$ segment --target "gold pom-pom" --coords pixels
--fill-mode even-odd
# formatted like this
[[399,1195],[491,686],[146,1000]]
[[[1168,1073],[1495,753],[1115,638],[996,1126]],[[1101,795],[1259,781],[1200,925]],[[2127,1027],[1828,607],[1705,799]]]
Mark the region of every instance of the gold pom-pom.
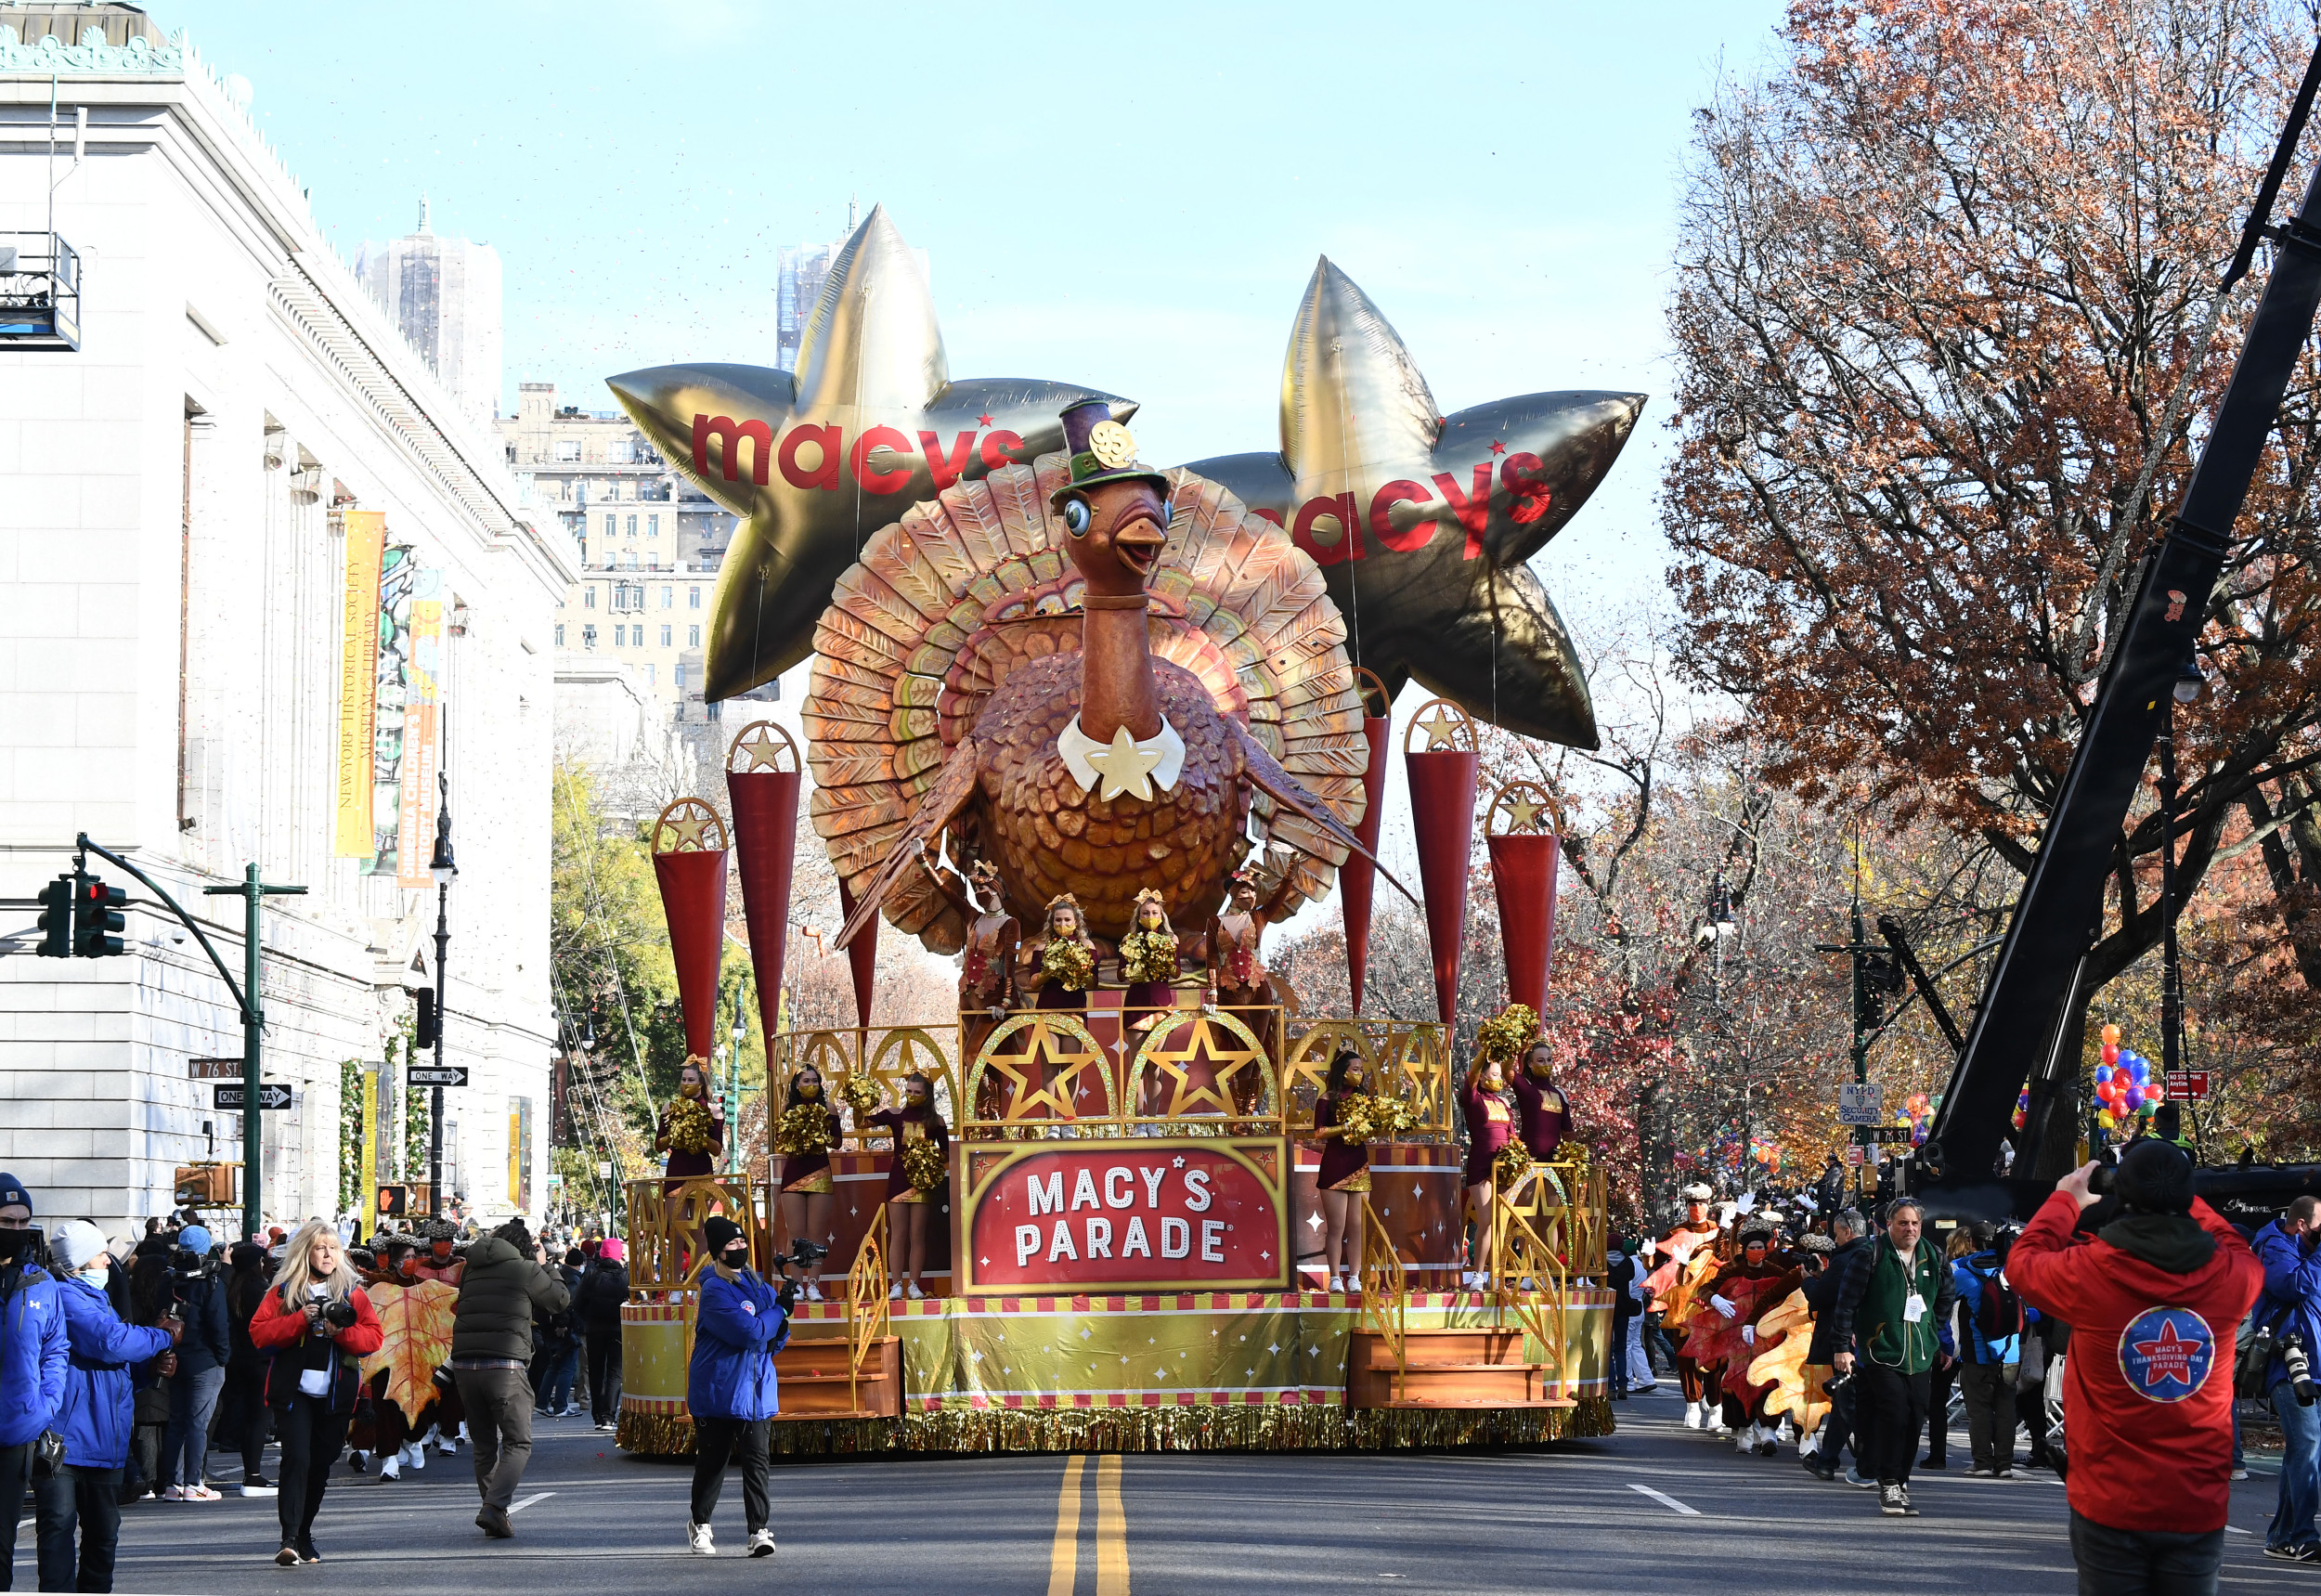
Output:
[[1173,980],[1179,973],[1179,941],[1172,932],[1131,930],[1122,938],[1119,947],[1123,980],[1135,982]]
[[1045,975],[1056,980],[1067,991],[1081,992],[1087,990],[1094,980],[1094,963],[1089,944],[1055,937],[1045,944],[1042,956],[1042,968]]
[[832,1145],[830,1113],[822,1103],[800,1103],[785,1110],[777,1124],[775,1142],[777,1151],[788,1156],[797,1156],[826,1151]]
[[1511,1062],[1540,1034],[1540,1023],[1537,1014],[1526,1005],[1511,1004],[1496,1016],[1482,1022],[1477,1031],[1476,1045],[1481,1057],[1504,1063]]
[[906,1180],[914,1189],[924,1192],[941,1185],[947,1176],[947,1161],[941,1148],[931,1140],[906,1143],[901,1151],[901,1158]]
[[690,1154],[706,1154],[714,1148],[711,1116],[707,1105],[699,1098],[680,1097],[672,1103],[668,1122],[667,1135],[670,1150]]
[[1365,1093],[1349,1091],[1341,1096],[1336,1106],[1336,1122],[1341,1133],[1341,1140],[1348,1145],[1363,1144],[1374,1139],[1377,1134],[1374,1109],[1379,1100]]
[[1511,1139],[1495,1157],[1493,1163],[1494,1183],[1501,1196],[1511,1195],[1518,1186],[1529,1174],[1533,1163],[1528,1149],[1520,1139]]
[[838,1096],[860,1115],[875,1111],[881,1103],[881,1092],[875,1078],[864,1072],[849,1072],[838,1086]]

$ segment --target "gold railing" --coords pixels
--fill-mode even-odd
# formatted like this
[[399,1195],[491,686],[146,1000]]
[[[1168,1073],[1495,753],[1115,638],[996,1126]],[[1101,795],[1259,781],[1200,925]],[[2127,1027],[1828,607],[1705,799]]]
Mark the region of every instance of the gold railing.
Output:
[[1573,1156],[1532,1164],[1530,1174],[1501,1196],[1533,1228],[1572,1276],[1600,1278],[1607,1270],[1607,1186],[1602,1170],[1591,1165],[1582,1151]]
[[635,1292],[663,1292],[693,1290],[709,1261],[704,1230],[708,1218],[720,1214],[741,1226],[750,1238],[753,1258],[771,1258],[774,1194],[772,1187],[735,1177],[703,1176],[678,1179],[673,1187],[667,1177],[627,1182],[630,1285]]
[[888,1282],[876,1226],[875,1223],[865,1235],[847,1278],[847,1320],[849,1350],[849,1410],[861,1412],[859,1385],[878,1337],[885,1333],[889,1324]]
[[1363,1298],[1360,1321],[1364,1329],[1375,1330],[1393,1353],[1395,1364],[1392,1400],[1398,1403],[1404,1399],[1407,1363],[1407,1317],[1408,1300],[1407,1273],[1392,1240],[1365,1195],[1360,1200],[1360,1221],[1364,1241]]
[[1437,1022],[1306,1019],[1289,1021],[1282,1073],[1293,1129],[1312,1124],[1315,1101],[1325,1086],[1329,1060],[1341,1045],[1351,1043],[1359,1052],[1368,1074],[1368,1089],[1377,1095],[1400,1098],[1413,1109],[1417,1122],[1401,1139],[1419,1142],[1445,1142],[1455,1139],[1457,1113],[1444,1043],[1444,1028]]
[[1554,1395],[1568,1398],[1571,1382],[1565,1340],[1570,1283],[1563,1261],[1505,1195],[1495,1194],[1492,1252],[1486,1282],[1493,1297],[1495,1317],[1502,1325],[1511,1313],[1531,1338],[1540,1343],[1553,1369]]
[[769,1124],[778,1122],[792,1077],[800,1070],[811,1067],[823,1077],[824,1100],[839,1111],[844,1138],[858,1145],[866,1136],[886,1135],[876,1128],[859,1125],[842,1093],[849,1078],[865,1075],[875,1084],[881,1101],[889,1108],[901,1107],[903,1079],[914,1072],[926,1075],[931,1082],[936,1109],[951,1125],[958,1123],[959,1084],[957,1027],[949,1025],[788,1030],[776,1033],[769,1063],[773,1110]]

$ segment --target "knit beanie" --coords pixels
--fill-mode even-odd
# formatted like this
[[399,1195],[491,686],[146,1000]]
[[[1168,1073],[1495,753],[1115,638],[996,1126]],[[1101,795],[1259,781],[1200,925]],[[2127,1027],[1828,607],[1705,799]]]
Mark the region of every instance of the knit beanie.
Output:
[[82,1220],[66,1220],[50,1232],[48,1245],[51,1256],[65,1274],[73,1274],[87,1266],[90,1261],[107,1251],[108,1244],[102,1234],[95,1226]]

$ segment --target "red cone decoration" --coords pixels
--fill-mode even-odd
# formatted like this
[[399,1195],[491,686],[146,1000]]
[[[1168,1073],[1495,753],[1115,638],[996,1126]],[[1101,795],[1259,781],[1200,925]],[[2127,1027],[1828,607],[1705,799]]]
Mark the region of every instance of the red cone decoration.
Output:
[[[1405,755],[1440,1022],[1451,1026],[1456,1010],[1479,767],[1472,723],[1459,707],[1442,698],[1425,704],[1405,731]],[[1423,734],[1428,742],[1423,751],[1410,748],[1412,735]]]
[[794,742],[773,722],[759,720],[736,734],[729,747],[727,776],[745,915],[763,1036],[770,1046],[779,1028],[802,772]]
[[[858,1027],[868,1028],[872,1010],[879,928],[875,920],[847,948],[858,1019]],[[841,876],[838,886],[843,919],[851,918],[857,901]]]
[[[1338,871],[1343,895],[1342,915],[1353,1015],[1359,1015],[1364,998],[1376,867],[1368,857],[1351,853]],[[1391,731],[1391,714],[1365,714],[1363,728],[1368,758],[1363,780],[1367,809],[1355,834],[1373,855],[1377,852],[1382,824],[1384,787]],[[1364,685],[1366,712],[1373,689],[1380,704],[1392,710],[1380,680],[1366,669],[1357,669],[1356,676],[1368,679]]]
[[1495,796],[1486,817],[1486,840],[1498,914],[1510,1000],[1544,1015],[1553,937],[1561,843],[1553,829],[1553,807],[1545,791],[1527,782],[1511,783]]
[[688,1053],[706,1058],[711,1055],[716,1041],[718,980],[721,959],[727,878],[727,835],[723,823],[710,805],[699,798],[681,798],[665,808],[654,829],[654,863],[662,899],[678,983]]

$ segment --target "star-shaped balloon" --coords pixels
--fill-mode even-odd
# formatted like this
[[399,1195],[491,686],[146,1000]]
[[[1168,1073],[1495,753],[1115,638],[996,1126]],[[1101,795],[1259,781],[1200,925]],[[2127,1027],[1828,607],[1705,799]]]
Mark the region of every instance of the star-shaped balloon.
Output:
[[942,338],[924,272],[882,207],[873,209],[834,260],[802,340],[797,371],[733,364],[668,365],[608,379],[622,405],[666,457],[720,503],[746,518],[725,559],[715,591],[706,661],[705,698],[720,700],[769,681],[807,656],[836,583],[870,535],[955,483],[1063,448],[1060,411],[1089,397],[1106,400],[1120,422],[1135,414],[1134,403],[1085,386],[1027,379],[950,380]]
[[1218,481],[1260,513],[1282,526],[1323,567],[1330,595],[1347,617],[1350,654],[1396,692],[1408,677],[1510,731],[1588,749],[1599,744],[1588,691],[1567,630],[1527,562],[1573,517],[1614,463],[1640,413],[1645,395],[1593,391],[1546,392],[1500,399],[1443,417],[1401,338],[1359,287],[1324,256],[1317,265],[1292,328],[1283,375],[1279,450],[1192,461],[1186,469]]

